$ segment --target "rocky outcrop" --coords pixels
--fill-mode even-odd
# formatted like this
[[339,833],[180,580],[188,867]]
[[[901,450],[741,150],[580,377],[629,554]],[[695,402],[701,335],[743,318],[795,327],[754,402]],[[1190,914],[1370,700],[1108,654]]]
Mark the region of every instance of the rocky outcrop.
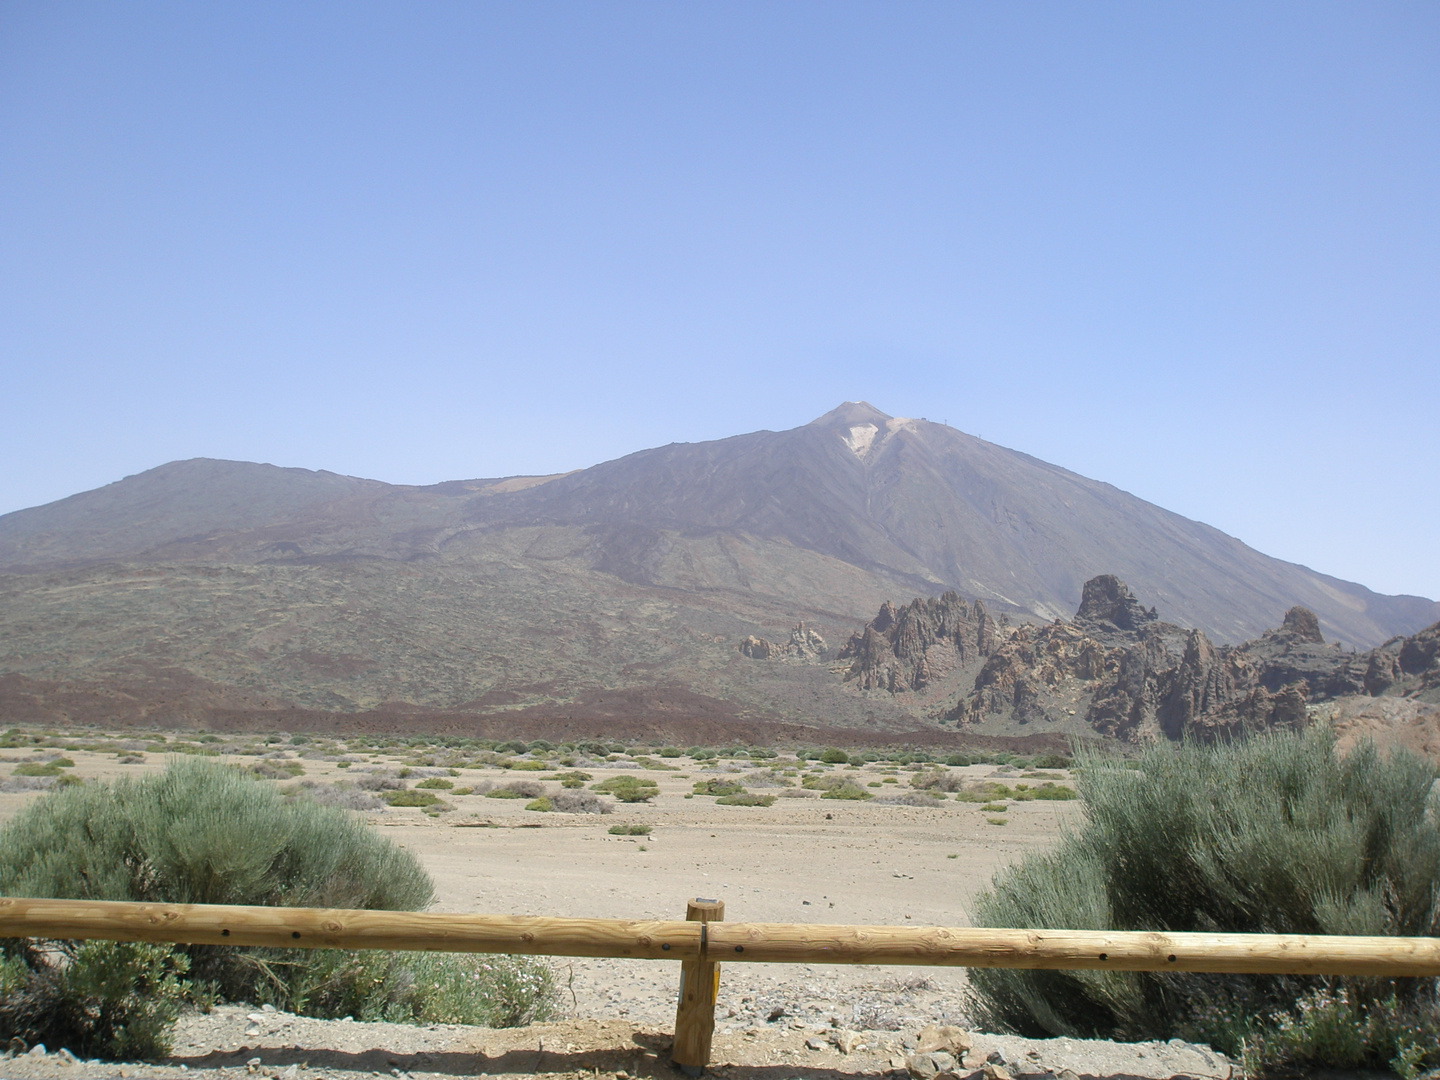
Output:
[[740,642],[738,647],[741,654],[751,659],[762,660],[792,660],[811,661],[823,658],[828,646],[821,635],[801,621],[790,633],[788,641],[782,645],[754,635],[748,636]]
[[1363,654],[1348,653],[1325,641],[1315,614],[1304,607],[1291,607],[1279,627],[1239,646],[1216,646],[1201,629],[1186,630],[1164,622],[1140,604],[1117,577],[1106,575],[1087,581],[1075,620],[1038,627],[1020,626],[994,647],[967,694],[941,717],[967,727],[992,721],[1027,724],[1077,717],[1093,732],[1124,740],[1192,737],[1210,739],[1260,729],[1304,724],[1313,704],[1361,695],[1400,694],[1426,701],[1440,701],[1440,624]]
[[1147,611],[1136,599],[1125,584],[1117,576],[1106,574],[1091,579],[1083,586],[1081,603],[1074,620],[1076,626],[1088,629],[1113,632],[1138,632],[1144,625],[1158,621],[1157,613],[1153,607]]
[[898,609],[889,601],[883,604],[877,615],[864,629],[852,635],[839,654],[839,659],[852,661],[844,677],[863,690],[882,689],[895,694],[925,690],[934,680],[960,666],[990,654],[997,640],[997,626],[981,601],[967,602],[952,590],[937,598],[917,599]]

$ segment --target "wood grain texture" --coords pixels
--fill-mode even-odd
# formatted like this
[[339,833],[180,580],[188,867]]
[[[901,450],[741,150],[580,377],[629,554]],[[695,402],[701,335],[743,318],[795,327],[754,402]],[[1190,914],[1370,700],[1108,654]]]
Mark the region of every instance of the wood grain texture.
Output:
[[1071,969],[1159,970],[1238,973],[1422,976],[1440,975],[1440,938],[1336,937],[1293,935],[1121,932],[971,928],[856,926],[739,923],[710,927],[706,952],[710,959],[772,963],[841,963]]
[[[672,1063],[693,1076],[709,1062],[714,1028],[714,1007],[718,995],[719,965],[705,960],[687,961],[681,964],[681,977],[671,1057]],[[687,903],[686,919],[689,923],[706,924],[706,929],[724,919],[724,901],[697,898]]]
[[253,946],[471,952],[720,962],[890,964],[950,966],[1398,976],[1440,976],[1440,938],[1336,937],[1293,935],[1126,932],[617,920],[269,907],[149,904],[94,901],[0,898],[0,937],[119,940]]
[[64,939],[101,938],[115,940],[303,948],[373,949],[689,960],[701,959],[701,925],[679,921],[642,921],[249,906],[147,904],[117,902],[0,898],[0,937],[34,937]]

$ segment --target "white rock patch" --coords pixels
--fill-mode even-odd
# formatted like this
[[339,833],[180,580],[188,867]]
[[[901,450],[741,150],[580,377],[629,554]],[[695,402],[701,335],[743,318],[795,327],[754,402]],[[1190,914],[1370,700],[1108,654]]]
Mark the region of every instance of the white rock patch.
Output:
[[868,422],[850,427],[848,434],[843,439],[848,448],[859,457],[863,459],[871,449],[879,430],[875,424]]

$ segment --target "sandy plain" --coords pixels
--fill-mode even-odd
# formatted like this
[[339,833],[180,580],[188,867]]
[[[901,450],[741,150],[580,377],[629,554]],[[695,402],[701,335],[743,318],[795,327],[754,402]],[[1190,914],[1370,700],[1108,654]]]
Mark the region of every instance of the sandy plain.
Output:
[[[682,918],[690,896],[724,900],[726,921],[966,926],[971,900],[1003,866],[1052,844],[1080,813],[1076,802],[1010,802],[1003,812],[952,799],[916,806],[818,798],[819,792],[749,786],[753,792],[795,792],[767,807],[717,805],[714,797],[690,794],[697,779],[744,779],[767,762],[695,762],[681,758],[647,769],[628,761],[578,761],[595,782],[628,773],[657,781],[660,793],[652,802],[615,805],[612,813],[575,815],[525,810],[526,801],[439,792],[454,809],[435,816],[410,807],[364,812],[368,822],[417,856],[435,880],[439,911],[608,918]],[[652,961],[556,959],[565,1016],[559,1023],[504,1033],[318,1021],[275,1014],[256,1038],[236,1006],[184,1021],[171,1063],[115,1070],[23,1056],[4,1063],[0,1076],[195,1076],[212,1069],[297,1077],[367,1074],[571,1073],[588,1076],[669,1075],[660,1043],[673,1027],[679,965]],[[972,1028],[961,968],[722,964],[716,1026],[716,1072],[765,1077],[873,1075],[895,1071],[920,1028],[933,1023]],[[1229,1076],[1229,1064],[1190,1048],[1015,1040],[979,1035],[975,1063],[994,1050],[1021,1071],[1120,1076]],[[372,770],[399,771],[407,755],[365,754],[360,762],[302,759],[304,782],[351,784]],[[873,763],[860,768],[807,766],[817,774],[843,775],[879,796],[906,791],[917,767]],[[120,764],[116,754],[72,750],[73,774],[88,781],[159,770],[167,757],[149,752],[140,763]],[[1015,767],[984,764],[948,770],[965,780],[1036,784],[1069,781],[1063,773],[1025,779]],[[550,775],[463,767],[448,777],[459,789]],[[7,820],[40,794],[0,792],[0,821]],[[865,1050],[843,1056],[834,1045],[836,1031],[866,1032]],[[0,775],[14,762],[56,752],[34,750],[0,754]],[[613,825],[649,825],[648,836],[611,836]],[[805,774],[793,759],[777,770],[794,784]],[[256,763],[254,755],[219,758],[245,767]]]

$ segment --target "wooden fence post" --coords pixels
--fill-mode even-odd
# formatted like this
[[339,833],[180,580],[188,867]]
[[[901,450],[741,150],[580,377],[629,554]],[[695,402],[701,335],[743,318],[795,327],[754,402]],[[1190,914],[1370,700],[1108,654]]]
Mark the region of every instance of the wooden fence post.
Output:
[[[700,1077],[709,1061],[714,1025],[714,1013],[719,981],[719,965],[708,960],[703,925],[700,960],[682,962],[680,988],[671,1058],[672,1062],[690,1077]],[[724,921],[724,901],[697,898],[687,903],[686,920],[704,923]]]

